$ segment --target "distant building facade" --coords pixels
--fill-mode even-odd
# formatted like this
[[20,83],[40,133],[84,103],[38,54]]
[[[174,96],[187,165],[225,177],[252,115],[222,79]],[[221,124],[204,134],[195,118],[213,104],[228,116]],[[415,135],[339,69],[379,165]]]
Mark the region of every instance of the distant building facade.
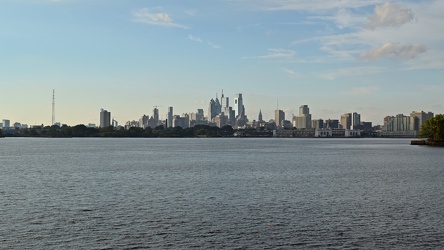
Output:
[[102,109],[101,108],[100,115],[100,128],[108,127],[111,126],[111,113],[106,110]]

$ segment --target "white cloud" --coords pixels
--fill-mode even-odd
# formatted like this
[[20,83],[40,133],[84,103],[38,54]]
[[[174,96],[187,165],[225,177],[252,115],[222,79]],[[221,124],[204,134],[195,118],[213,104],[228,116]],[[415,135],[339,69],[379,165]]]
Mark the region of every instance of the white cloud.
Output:
[[[333,1],[317,0],[250,0],[249,3],[253,6],[260,10],[271,11],[292,10],[314,12],[334,10],[340,9],[353,8],[358,8],[370,6],[381,3],[381,0],[338,0]],[[245,0],[241,0],[237,1],[243,4],[248,1]]]
[[329,80],[334,80],[339,77],[360,76],[364,75],[368,75],[380,73],[385,71],[385,69],[381,67],[352,67],[348,68],[344,68],[328,71],[326,72],[321,74],[321,78]]
[[272,49],[268,49],[269,53],[268,54],[263,56],[259,56],[259,58],[293,58],[296,53],[294,52],[296,51],[281,49],[270,48]]
[[188,37],[189,40],[193,41],[198,43],[205,44],[214,49],[219,49],[220,47],[219,45],[215,44],[214,43],[209,41],[205,41],[199,37],[195,36],[194,36],[190,34]]
[[135,10],[132,15],[133,17],[133,21],[137,22],[150,24],[153,25],[166,26],[170,27],[187,28],[186,26],[178,24],[166,13],[162,12],[153,12],[159,10],[158,8],[156,9],[143,8],[141,9]]
[[369,24],[366,26],[371,29],[375,29],[379,27],[396,26],[400,26],[410,21],[414,20],[414,15],[411,9],[402,6],[396,3],[391,3],[387,2],[382,5],[376,6],[374,9],[374,14],[369,17]]
[[293,77],[298,78],[302,76],[301,74],[293,70],[287,68],[283,68],[282,71],[288,75]]
[[377,86],[366,86],[364,87],[356,87],[351,89],[351,90],[345,93],[348,95],[357,96],[370,95],[380,91],[380,88]]
[[411,59],[422,53],[426,52],[425,46],[421,44],[405,45],[398,43],[391,42],[387,42],[375,48],[364,53],[361,58],[368,61],[372,61],[380,58],[387,57],[395,59]]
[[197,37],[190,34],[188,37],[189,40],[194,41],[200,43],[204,42],[203,41],[200,37]]

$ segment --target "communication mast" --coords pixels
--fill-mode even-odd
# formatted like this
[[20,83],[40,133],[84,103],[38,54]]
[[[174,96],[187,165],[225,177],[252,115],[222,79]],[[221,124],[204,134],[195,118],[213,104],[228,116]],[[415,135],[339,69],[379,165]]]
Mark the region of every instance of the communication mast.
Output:
[[53,88],[53,92],[52,105],[52,125],[56,124],[55,123],[55,91]]

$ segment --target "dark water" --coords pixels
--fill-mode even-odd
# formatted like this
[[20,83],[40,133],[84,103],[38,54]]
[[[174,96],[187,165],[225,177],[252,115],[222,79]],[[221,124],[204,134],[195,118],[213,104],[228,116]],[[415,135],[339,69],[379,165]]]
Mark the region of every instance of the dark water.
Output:
[[0,249],[187,249],[191,248],[238,249],[304,249],[308,248],[337,249],[444,249],[444,149],[409,145],[409,140],[359,139],[37,139],[8,139],[0,139]]

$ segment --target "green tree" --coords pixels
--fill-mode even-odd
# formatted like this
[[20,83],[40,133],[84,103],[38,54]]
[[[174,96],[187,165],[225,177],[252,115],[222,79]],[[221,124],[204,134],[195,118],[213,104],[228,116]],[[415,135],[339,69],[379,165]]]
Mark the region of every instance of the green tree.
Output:
[[426,138],[428,141],[433,142],[444,142],[444,116],[443,114],[439,114],[434,117],[429,119],[425,121],[424,125],[420,128],[419,138]]

